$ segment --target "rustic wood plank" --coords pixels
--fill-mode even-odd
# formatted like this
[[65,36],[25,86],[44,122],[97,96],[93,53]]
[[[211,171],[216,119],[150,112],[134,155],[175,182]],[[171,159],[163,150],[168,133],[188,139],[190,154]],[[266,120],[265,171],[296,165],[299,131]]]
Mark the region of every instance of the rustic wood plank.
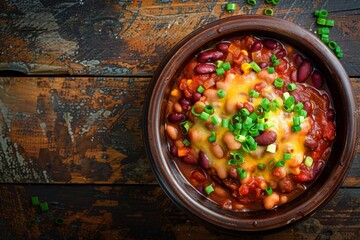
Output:
[[[84,77],[0,77],[0,182],[29,183],[126,183],[151,184],[155,183],[144,149],[142,133],[142,109],[149,78],[120,78]],[[357,156],[349,173],[349,178],[345,181],[345,186],[360,187],[360,148],[358,143]],[[351,79],[357,101],[360,106],[360,79]]]
[[[3,239],[124,239],[233,239],[233,236],[217,232],[206,227],[185,214],[170,201],[158,186],[112,186],[70,185],[66,186],[62,185],[0,185],[0,228]],[[360,189],[341,189],[329,203],[312,217],[304,221],[281,230],[268,233],[241,234],[236,238],[247,239],[356,239],[360,233]],[[31,196],[38,196],[41,201],[46,201],[49,206],[49,212],[42,212],[37,208],[31,205]],[[62,225],[55,225],[56,218],[63,218],[66,222]]]
[[231,14],[224,10],[227,1],[204,0],[196,1],[95,1],[71,0],[64,2],[38,0],[30,1],[22,0],[18,1],[10,0],[0,2],[0,70],[14,70],[30,74],[42,74],[103,75],[126,76],[132,75],[143,76],[150,76],[158,64],[165,55],[175,44],[192,31],[212,21],[233,15],[250,14],[262,14],[264,9],[270,6],[275,10],[275,17],[283,18],[299,24],[308,30],[314,32],[317,28],[313,14],[316,9],[325,8],[329,10],[329,19],[335,20],[336,24],[331,31],[330,38],[338,42],[342,48],[345,56],[341,61],[350,76],[360,76],[360,40],[360,9],[358,3],[344,0],[333,1],[321,0],[306,2],[300,0],[290,1],[282,1],[276,6],[267,4],[263,1],[258,1],[257,5],[252,7],[242,2],[237,4],[237,10]]

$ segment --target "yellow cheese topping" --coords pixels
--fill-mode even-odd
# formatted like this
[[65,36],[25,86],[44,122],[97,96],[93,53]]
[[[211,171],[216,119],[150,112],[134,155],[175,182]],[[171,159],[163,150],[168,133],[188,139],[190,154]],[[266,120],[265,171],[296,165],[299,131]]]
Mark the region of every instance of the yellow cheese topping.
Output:
[[[304,144],[306,135],[310,127],[309,121],[306,117],[301,124],[301,129],[298,133],[292,131],[294,112],[285,112],[282,106],[271,112],[270,116],[268,120],[274,123],[269,129],[277,133],[277,138],[274,144],[276,144],[276,153],[266,151],[266,146],[257,146],[256,150],[246,154],[240,147],[238,150],[244,153],[244,162],[236,167],[240,167],[252,176],[262,176],[267,183],[273,178],[271,164],[283,159],[284,153],[291,153],[291,159],[285,161],[285,166],[287,173],[291,173],[296,175],[300,172],[299,167],[304,158],[305,148]],[[210,115],[215,115],[220,119],[231,119],[233,114],[231,106],[241,103],[249,102],[255,107],[260,105],[261,101],[265,96],[270,100],[278,98],[282,104],[281,96],[276,95],[272,79],[276,78],[276,74],[270,77],[267,73],[265,79],[260,78],[261,73],[250,72],[249,73],[241,75],[231,73],[226,76],[225,80],[217,83],[217,89],[211,89],[205,90],[204,94],[207,98],[205,104],[210,105],[214,108],[214,113]],[[216,157],[212,150],[211,145],[208,138],[211,136],[211,132],[215,132],[216,138],[216,144],[220,145],[225,152],[229,152],[226,144],[223,140],[224,133],[230,132],[229,127],[222,127],[221,122],[209,130],[209,124],[211,124],[211,120],[204,121],[197,117],[194,122],[192,128],[199,132],[198,137],[195,141],[190,138],[192,148],[198,152],[201,150],[206,153],[210,160],[212,167],[217,171],[219,178],[226,178],[228,169],[235,166],[228,165],[228,160],[232,157],[228,154],[221,158]],[[250,97],[249,92],[255,85],[265,81],[267,82],[267,87],[264,89],[259,97]],[[222,88],[226,93],[225,97],[221,98],[209,90],[216,91]],[[265,164],[266,168],[261,170],[257,167],[259,163]]]

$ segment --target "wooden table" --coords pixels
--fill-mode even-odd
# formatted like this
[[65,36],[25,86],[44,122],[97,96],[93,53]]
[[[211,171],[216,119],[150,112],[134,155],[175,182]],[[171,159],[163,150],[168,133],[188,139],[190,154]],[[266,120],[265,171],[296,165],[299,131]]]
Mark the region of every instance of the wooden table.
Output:
[[[336,41],[342,48],[345,56],[340,60],[351,78],[354,93],[360,105],[360,1],[337,0],[295,1],[280,0],[278,5],[274,6],[259,0],[255,6],[248,5],[243,1],[236,1],[236,10],[233,14],[225,11],[226,1],[109,1],[82,0],[50,1],[2,0],[0,4],[0,71],[0,103],[0,239],[223,239],[232,239],[232,237],[208,229],[185,214],[170,201],[156,182],[145,154],[142,133],[142,109],[147,86],[157,65],[169,50],[181,39],[195,29],[220,18],[244,14],[262,14],[266,7],[274,8],[274,17],[286,19],[299,25],[312,32],[317,31],[316,18],[312,15],[315,10],[324,8],[329,10],[329,19],[335,20],[335,26],[331,28],[330,39]],[[242,234],[241,239],[360,239],[360,147],[342,187],[328,205],[303,222],[275,232],[247,236]],[[48,203],[49,211],[43,212],[31,204],[31,196],[38,196],[40,201]],[[55,224],[58,219],[64,219],[64,224]]]

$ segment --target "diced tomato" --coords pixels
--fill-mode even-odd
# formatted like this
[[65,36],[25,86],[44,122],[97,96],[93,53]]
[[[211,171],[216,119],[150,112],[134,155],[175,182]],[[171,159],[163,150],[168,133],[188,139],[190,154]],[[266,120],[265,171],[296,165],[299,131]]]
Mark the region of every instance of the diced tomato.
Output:
[[246,195],[249,193],[249,185],[247,184],[242,184],[239,189],[239,193],[241,196]]
[[303,182],[307,182],[312,180],[313,178],[313,173],[312,169],[303,164],[301,164],[300,169],[300,174],[296,175],[294,178],[295,181],[303,183]]
[[196,170],[192,172],[191,177],[191,181],[194,185],[198,185],[198,184],[206,181],[207,180],[206,177],[201,171]]
[[183,71],[185,77],[189,79],[190,79],[195,75],[195,71],[194,70],[197,64],[198,64],[197,61],[193,60],[188,63],[190,64],[187,64]]
[[243,106],[244,108],[248,109],[250,113],[253,113],[254,112],[254,108],[253,105],[247,102],[245,102]]
[[288,68],[288,62],[284,59],[280,59],[280,61],[279,59],[280,63],[279,65],[275,67],[275,71],[278,73],[282,73],[286,71]]

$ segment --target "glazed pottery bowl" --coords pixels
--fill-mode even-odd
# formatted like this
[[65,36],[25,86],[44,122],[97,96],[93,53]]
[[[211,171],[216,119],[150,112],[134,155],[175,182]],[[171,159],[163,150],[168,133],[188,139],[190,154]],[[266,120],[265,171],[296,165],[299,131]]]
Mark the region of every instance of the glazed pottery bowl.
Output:
[[[353,158],[354,158],[358,131],[355,99],[352,93],[349,77],[332,51],[318,39],[316,35],[291,22],[276,18],[257,15],[241,15],[218,20],[196,30],[182,40],[171,50],[158,67],[150,84],[144,108],[144,136],[147,153],[154,173],[161,187],[172,201],[184,211],[211,226],[223,230],[237,232],[267,230],[282,227],[311,215],[334,196],[342,184]],[[319,69],[324,75],[332,97],[337,116],[336,121],[336,137],[327,163],[323,170],[309,189],[299,197],[275,209],[243,212],[237,212],[224,210],[201,195],[183,176],[176,165],[169,151],[165,130],[166,108],[170,91],[177,77],[188,61],[203,47],[209,43],[244,34],[249,34],[277,39],[298,49],[312,61],[317,63]]]

